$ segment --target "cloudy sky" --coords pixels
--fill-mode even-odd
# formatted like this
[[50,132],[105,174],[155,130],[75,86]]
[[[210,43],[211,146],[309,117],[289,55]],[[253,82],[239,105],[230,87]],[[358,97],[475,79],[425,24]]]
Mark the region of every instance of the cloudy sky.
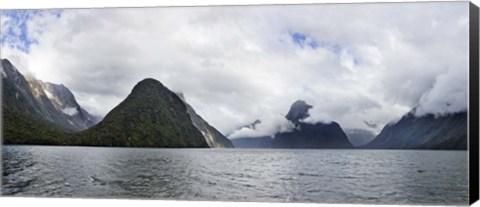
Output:
[[466,110],[468,81],[468,2],[427,3],[341,4],[273,6],[187,7],[114,9],[20,10],[1,11],[1,57],[10,59],[22,73],[30,73],[39,79],[55,83],[62,83],[72,90],[80,105],[93,114],[103,116],[126,97],[137,82],[147,77],[156,78],[173,91],[183,92],[186,99],[205,120],[226,134],[259,118],[264,121],[263,133],[267,134],[280,129],[290,105],[299,98],[314,106],[306,122],[336,121],[344,128],[358,128],[379,132],[386,123],[396,120],[416,106],[419,116],[428,113],[442,114]]

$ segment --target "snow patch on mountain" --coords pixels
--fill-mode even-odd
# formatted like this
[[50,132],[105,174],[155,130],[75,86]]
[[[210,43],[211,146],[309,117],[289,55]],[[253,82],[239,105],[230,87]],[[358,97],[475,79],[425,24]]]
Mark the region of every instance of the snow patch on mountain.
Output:
[[46,90],[44,90],[44,92],[48,99],[51,99],[49,100],[54,101],[55,97],[54,96],[50,91]]

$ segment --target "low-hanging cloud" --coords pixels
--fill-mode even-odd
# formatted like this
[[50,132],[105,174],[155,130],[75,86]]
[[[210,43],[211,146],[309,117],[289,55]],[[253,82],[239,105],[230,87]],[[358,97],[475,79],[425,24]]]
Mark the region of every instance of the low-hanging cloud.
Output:
[[444,115],[449,113],[453,113],[467,110],[468,90],[468,85],[464,84],[468,81],[468,76],[465,74],[459,73],[456,71],[449,70],[448,72],[437,76],[432,88],[422,95],[419,101],[419,105],[415,111],[415,115],[420,116],[427,114]]
[[[264,131],[260,134],[269,135],[285,123],[280,121],[294,101],[301,99],[314,106],[306,122],[336,121],[344,128],[359,128],[378,132],[387,123],[418,107],[418,115],[429,113],[441,114],[465,110],[467,105],[468,49],[468,2],[433,2],[427,3],[377,4],[341,4],[262,6],[148,8],[116,9],[68,9],[60,11],[38,11],[26,19],[27,37],[32,40],[27,52],[21,48],[22,38],[2,38],[1,58],[9,58],[21,71],[29,71],[41,80],[64,84],[72,90],[81,105],[93,114],[103,116],[126,97],[136,83],[146,77],[156,78],[173,91],[183,91],[187,101],[205,120],[225,134],[262,117],[274,116],[264,120]],[[18,28],[18,20],[2,13],[2,36],[8,35],[8,28]],[[367,126],[364,121],[378,124],[373,128]]]
[[293,130],[295,126],[291,121],[287,120],[284,116],[280,115],[269,115],[260,118],[260,122],[257,123],[250,126],[241,127],[241,128],[233,131],[228,137],[232,139],[238,138],[253,137],[261,137],[268,136],[273,137],[276,133],[289,132]]

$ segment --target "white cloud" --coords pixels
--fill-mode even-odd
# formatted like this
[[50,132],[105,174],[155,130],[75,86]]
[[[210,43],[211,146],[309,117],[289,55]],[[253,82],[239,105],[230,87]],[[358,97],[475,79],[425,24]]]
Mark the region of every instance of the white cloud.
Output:
[[65,115],[73,116],[79,113],[78,112],[78,111],[76,107],[67,107],[63,109],[62,108],[62,113],[67,114]]
[[233,131],[229,136],[231,139],[247,137],[256,137],[269,136],[273,137],[277,132],[287,132],[291,131],[295,128],[294,124],[281,115],[271,114],[260,118],[261,122],[255,125],[255,127],[243,127],[237,130]]
[[[39,79],[56,83],[62,83],[72,90],[81,105],[94,114],[104,115],[127,96],[135,83],[147,77],[155,78],[174,91],[183,91],[187,100],[203,118],[222,132],[227,133],[258,118],[287,113],[290,106],[294,101],[301,99],[314,106],[307,121],[336,121],[344,128],[369,128],[363,121],[378,123],[377,131],[388,122],[396,119],[417,105],[432,113],[452,112],[466,108],[466,94],[468,66],[468,20],[464,17],[468,10],[468,3],[464,2],[384,4],[350,4],[226,7],[141,8],[131,9],[92,9],[64,10],[58,19],[54,12],[30,19],[28,32],[39,42],[31,46],[29,54],[2,44],[2,57],[10,58],[22,70],[29,70]],[[292,40],[292,32],[305,35],[308,43],[317,42],[318,47],[300,46]],[[265,126],[265,134],[270,134],[270,129],[277,129],[278,123],[271,120],[272,126]]]

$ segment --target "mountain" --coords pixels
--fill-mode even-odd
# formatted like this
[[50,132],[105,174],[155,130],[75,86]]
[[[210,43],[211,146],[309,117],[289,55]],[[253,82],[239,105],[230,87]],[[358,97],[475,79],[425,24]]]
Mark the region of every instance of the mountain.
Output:
[[293,122],[297,122],[306,118],[309,117],[309,113],[307,112],[314,107],[310,105],[305,102],[306,101],[300,100],[296,100],[291,106],[289,111],[285,117],[286,119],[291,121]]
[[338,123],[334,122],[326,123],[319,122],[314,124],[303,122],[303,120],[309,117],[308,110],[314,107],[301,100],[298,100],[292,104],[289,111],[286,116],[286,119],[290,120],[295,126],[294,131],[279,133],[276,134],[272,144],[272,148],[353,148],[346,135]]
[[269,136],[264,136],[264,137],[244,138],[239,138],[231,139],[232,142],[234,147],[237,148],[271,148],[271,147],[273,140],[274,139]]
[[177,93],[177,94],[186,106],[188,115],[189,115],[193,125],[201,132],[210,148],[232,148],[234,147],[231,141],[228,139],[226,137],[213,127],[200,116],[196,113],[194,109],[185,101],[183,94],[179,93]]
[[352,145],[357,146],[361,146],[366,144],[375,139],[375,133],[374,135],[371,131],[360,129],[346,129],[345,132],[349,140]]
[[48,99],[39,100],[33,93],[29,83],[23,75],[6,59],[2,59],[0,64],[2,80],[2,115],[3,121],[2,125],[3,143],[6,144],[65,144],[64,138],[68,131],[73,131],[58,124],[62,119],[56,112],[52,110],[51,105],[48,105]]
[[70,90],[64,86],[41,81],[29,76],[24,76],[6,59],[2,59],[1,62],[4,98],[3,107],[11,107],[16,109],[36,118],[41,121],[45,121],[64,129],[71,131],[79,131],[87,128],[95,124],[95,119],[78,104]]
[[107,114],[101,122],[90,128],[74,135],[74,145],[93,146],[141,147],[173,147],[177,148],[190,147],[209,147],[209,146],[202,134],[193,124],[187,111],[187,107],[181,99],[158,81],[154,79],[148,78],[136,84],[127,98]]
[[[144,147],[233,147],[233,144],[195,112],[190,106],[156,80],[146,79],[137,84],[133,89],[131,94],[118,106],[108,114],[103,121],[94,126],[98,119],[90,114],[77,103],[72,92],[62,84],[56,84],[40,81],[31,76],[24,76],[6,59],[1,60],[3,125],[2,127],[4,144],[30,144],[108,146]],[[84,130],[92,126],[92,129]]]
[[79,129],[85,129],[90,127],[99,122],[99,118],[94,116],[90,114],[85,110],[77,103],[75,98],[72,92],[66,87],[62,84],[55,84],[47,82],[43,82],[39,81],[41,85],[45,92],[45,94],[50,100],[53,104],[56,109],[64,114],[68,115],[70,122]]
[[461,112],[439,116],[429,114],[419,117],[415,116],[415,109],[402,117],[398,122],[387,124],[372,142],[368,143],[363,147],[367,148],[388,149],[446,149],[467,150],[467,112]]
[[[304,149],[311,148],[353,148],[346,135],[338,123],[334,122],[328,123],[322,123],[320,122],[313,124],[302,121],[310,116],[308,111],[314,107],[302,100],[296,100],[291,106],[285,118],[295,126],[291,131],[283,132],[278,132],[273,135],[273,139],[268,136],[260,137],[242,137],[231,139],[235,147],[246,148],[300,148]],[[261,120],[258,120],[253,123],[243,127],[245,127],[255,130],[256,125],[261,123]]]
[[3,144],[17,144],[40,145],[67,145],[68,141],[64,139],[69,135],[67,130],[59,128],[58,126],[39,118],[35,117],[11,107],[5,107],[5,104],[2,108],[3,119],[2,132]]
[[314,124],[304,123],[298,122],[300,123],[295,123],[296,127],[293,131],[276,134],[272,144],[272,148],[316,148],[353,148],[353,146],[348,140],[346,135],[338,123],[334,122],[328,123],[318,123]]

